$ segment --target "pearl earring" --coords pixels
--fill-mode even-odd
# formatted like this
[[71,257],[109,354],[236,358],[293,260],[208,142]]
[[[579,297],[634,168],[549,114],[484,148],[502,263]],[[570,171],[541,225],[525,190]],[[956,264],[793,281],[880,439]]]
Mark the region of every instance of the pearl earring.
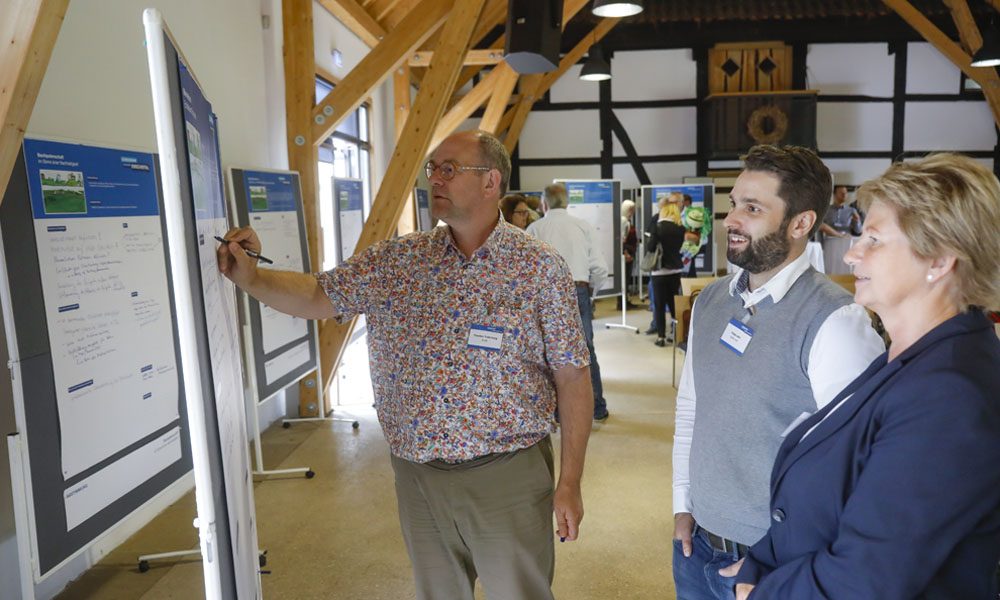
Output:
[[932,282],[933,280],[933,276],[932,274],[928,274],[926,277],[926,279],[928,282]]

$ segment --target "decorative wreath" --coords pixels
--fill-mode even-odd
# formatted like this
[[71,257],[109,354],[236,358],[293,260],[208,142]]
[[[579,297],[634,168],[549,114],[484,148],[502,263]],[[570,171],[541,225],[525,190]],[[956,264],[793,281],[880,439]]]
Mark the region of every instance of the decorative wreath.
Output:
[[[751,114],[747,122],[748,134],[759,144],[773,144],[784,138],[787,132],[789,123],[787,114],[775,105],[766,105],[757,108]],[[770,131],[765,131],[764,127],[768,122],[771,126]]]

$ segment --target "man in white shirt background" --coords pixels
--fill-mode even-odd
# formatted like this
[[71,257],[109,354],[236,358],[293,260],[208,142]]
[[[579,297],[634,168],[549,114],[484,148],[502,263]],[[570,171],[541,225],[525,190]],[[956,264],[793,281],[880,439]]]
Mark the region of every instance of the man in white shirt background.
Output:
[[577,299],[587,345],[590,355],[590,372],[594,395],[594,420],[605,420],[609,415],[601,381],[600,369],[593,344],[593,308],[592,297],[608,274],[608,269],[596,244],[596,235],[588,222],[572,216],[567,211],[568,197],[564,184],[552,184],[544,189],[544,200],[547,208],[544,217],[528,226],[527,233],[551,245],[567,262],[576,285]]
[[812,150],[794,147],[757,146],[751,149],[730,196],[730,211],[725,221],[728,237],[727,259],[741,269],[703,289],[692,311],[688,349],[678,391],[673,457],[674,577],[678,600],[734,599],[734,578],[748,547],[765,534],[771,520],[785,519],[780,510],[769,513],[770,472],[784,432],[829,402],[885,349],[872,327],[866,311],[843,290],[810,266],[805,251],[807,241],[825,215],[832,184],[830,173]]

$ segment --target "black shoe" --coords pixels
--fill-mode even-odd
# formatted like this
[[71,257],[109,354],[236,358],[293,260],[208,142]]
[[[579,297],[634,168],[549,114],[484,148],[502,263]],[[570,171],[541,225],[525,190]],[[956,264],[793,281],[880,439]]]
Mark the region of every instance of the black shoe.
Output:
[[666,339],[661,337],[657,339],[654,343],[657,347],[662,347],[666,346]]
[[609,411],[605,408],[599,413],[595,413],[594,418],[595,421],[604,421],[608,419],[609,415]]
[[644,333],[647,335],[653,335],[653,334],[657,333],[656,328],[654,327],[649,327]]

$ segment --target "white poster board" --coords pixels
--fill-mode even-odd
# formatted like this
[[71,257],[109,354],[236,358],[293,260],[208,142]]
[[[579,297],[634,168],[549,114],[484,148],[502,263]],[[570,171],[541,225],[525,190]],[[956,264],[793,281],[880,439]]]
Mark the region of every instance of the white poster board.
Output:
[[176,254],[171,269],[175,292],[185,390],[191,425],[191,445],[195,472],[198,525],[207,598],[259,599],[260,595],[257,538],[244,407],[236,299],[233,285],[217,271],[215,235],[224,235],[230,225],[224,196],[216,117],[210,103],[156,9],[147,9],[143,14],[150,71],[157,142],[162,164],[164,200],[169,243]]
[[363,181],[359,179],[334,178],[333,182],[335,209],[334,214],[338,240],[337,251],[337,260],[338,264],[353,255],[364,225],[363,202]]
[[593,227],[596,235],[595,242],[602,253],[608,270],[604,283],[595,293],[596,297],[614,296],[621,294],[621,223],[620,219],[621,203],[621,191],[620,182],[616,180],[555,180],[554,183],[563,183],[566,187],[568,198],[568,213],[586,221]]

